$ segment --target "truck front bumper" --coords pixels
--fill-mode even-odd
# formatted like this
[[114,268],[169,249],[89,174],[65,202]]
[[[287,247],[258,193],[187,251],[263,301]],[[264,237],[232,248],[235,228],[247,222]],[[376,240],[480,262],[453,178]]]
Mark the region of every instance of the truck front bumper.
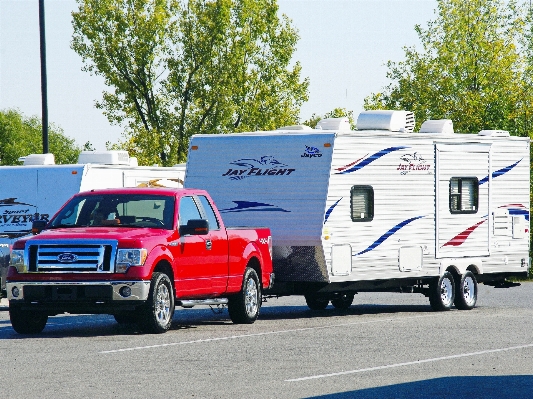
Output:
[[7,296],[10,301],[29,303],[82,303],[87,302],[94,303],[103,302],[107,303],[130,302],[142,302],[147,300],[150,288],[150,280],[146,281],[102,281],[80,282],[59,282],[55,281],[51,282],[8,282],[6,285]]

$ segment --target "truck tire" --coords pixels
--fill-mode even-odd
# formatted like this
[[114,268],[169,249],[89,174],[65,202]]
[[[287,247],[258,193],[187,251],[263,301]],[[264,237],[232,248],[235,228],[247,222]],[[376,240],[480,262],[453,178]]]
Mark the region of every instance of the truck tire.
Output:
[[455,305],[457,309],[464,310],[470,310],[474,308],[476,304],[477,300],[477,293],[478,289],[476,277],[471,271],[467,271],[461,278],[457,283],[455,301]]
[[343,310],[347,309],[352,305],[354,298],[354,294],[341,294],[340,296],[331,300],[332,305],[337,309],[339,309]]
[[255,270],[251,268],[247,267],[244,274],[243,282],[241,291],[237,294],[228,298],[228,309],[230,318],[234,324],[253,324],[259,315],[261,305],[262,297],[261,287],[259,283],[259,279]]
[[445,311],[451,309],[454,302],[455,294],[455,285],[453,277],[451,273],[446,271],[440,278],[436,278],[430,283],[429,288],[429,296],[430,304],[433,310],[438,311]]
[[9,310],[10,320],[13,328],[17,333],[22,334],[36,334],[42,332],[46,325],[48,319],[48,315],[44,313],[36,311],[30,310],[23,310],[18,307],[10,306]]
[[150,289],[147,302],[140,311],[139,318],[139,323],[141,328],[144,332],[157,334],[167,332],[171,326],[174,310],[174,294],[172,284],[167,274],[155,272],[152,277]]
[[314,294],[307,294],[305,296],[304,295],[307,306],[312,310],[323,310],[327,307],[329,303],[329,299],[328,299],[324,297],[317,296]]

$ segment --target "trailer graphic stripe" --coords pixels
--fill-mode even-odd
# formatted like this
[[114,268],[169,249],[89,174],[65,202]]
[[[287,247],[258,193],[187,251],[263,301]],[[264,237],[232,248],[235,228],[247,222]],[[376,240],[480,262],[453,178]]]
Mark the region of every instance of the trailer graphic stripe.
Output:
[[291,212],[289,211],[271,204],[257,202],[247,201],[231,201],[237,205],[236,207],[224,209],[219,209],[219,213],[241,212],[254,211],[268,211],[287,212]]
[[[404,149],[409,148],[408,146],[399,146],[397,147],[391,147],[384,149],[357,163],[353,166],[347,169],[341,171],[335,174],[345,174],[349,173],[354,172],[366,166],[372,162],[392,152]],[[348,167],[353,164],[346,165],[345,167]],[[344,168],[339,168],[342,169]]]
[[507,205],[501,206],[498,208],[504,208],[508,210],[510,215],[515,216],[524,216],[527,221],[531,220],[530,219],[529,210],[522,204],[509,204]]
[[[520,163],[523,158],[521,159],[515,163],[492,173],[492,178],[495,178],[500,176],[510,171],[511,170]],[[479,185],[481,185],[488,182],[490,176],[486,176],[486,177],[479,181]]]
[[326,223],[330,215],[334,209],[343,198],[342,196],[339,200],[338,200],[326,211],[324,220],[324,224]]
[[462,245],[473,231],[487,220],[488,219],[485,219],[481,221],[465,230],[454,237],[449,241],[442,246],[457,246]]
[[405,226],[413,221],[425,217],[423,216],[418,216],[403,221],[398,224],[385,233],[366,249],[354,255],[355,256],[361,255],[374,249],[381,244],[392,235]]

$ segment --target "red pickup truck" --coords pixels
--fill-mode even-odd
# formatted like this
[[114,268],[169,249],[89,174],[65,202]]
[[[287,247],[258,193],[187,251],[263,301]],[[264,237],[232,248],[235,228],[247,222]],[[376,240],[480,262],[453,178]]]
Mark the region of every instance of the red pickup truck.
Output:
[[120,188],[85,192],[74,195],[48,223],[41,221],[34,222],[34,236],[16,241],[12,248],[6,286],[9,303],[10,320],[15,331],[22,334],[37,333],[44,329],[49,316],[66,312],[73,313],[112,314],[118,323],[137,323],[145,332],[162,333],[170,328],[175,306],[190,307],[201,304],[227,304],[230,317],[234,323],[253,323],[259,315],[262,299],[262,291],[273,285],[271,234],[269,228],[226,228],[220,215],[208,193],[202,190],[158,188]]

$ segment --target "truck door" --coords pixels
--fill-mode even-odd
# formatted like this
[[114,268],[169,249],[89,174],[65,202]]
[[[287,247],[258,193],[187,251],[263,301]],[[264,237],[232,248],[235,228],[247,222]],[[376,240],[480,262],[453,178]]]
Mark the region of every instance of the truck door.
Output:
[[488,178],[490,170],[490,144],[439,144],[435,144],[436,170],[435,176],[436,214],[435,220],[436,226],[436,258],[451,257],[489,256],[489,244],[490,222],[489,214],[490,186],[491,182]]

